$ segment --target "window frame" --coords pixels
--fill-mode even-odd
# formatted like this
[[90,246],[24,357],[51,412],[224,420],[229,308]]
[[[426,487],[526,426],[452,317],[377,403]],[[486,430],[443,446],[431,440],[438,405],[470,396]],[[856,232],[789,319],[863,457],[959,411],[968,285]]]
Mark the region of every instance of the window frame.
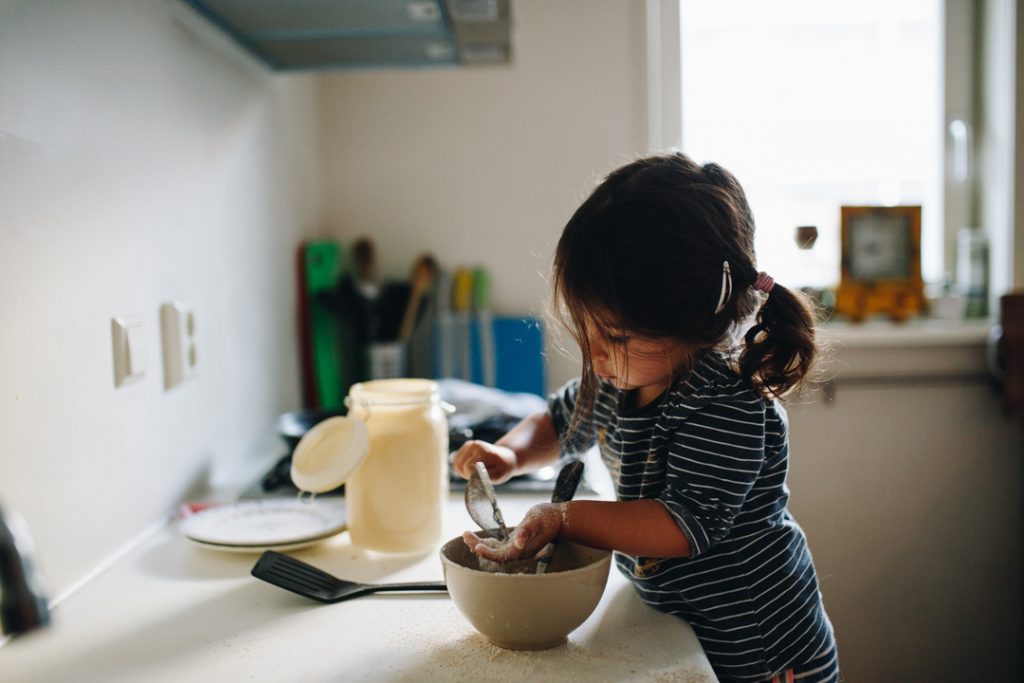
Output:
[[[1004,30],[1002,35],[992,36],[995,27],[1016,24],[1011,0],[983,3],[979,0],[943,0],[943,32],[945,41],[941,111],[935,113],[940,117],[944,140],[935,142],[943,146],[944,171],[941,191],[942,221],[942,262],[946,273],[955,274],[957,234],[961,227],[983,225],[995,252],[1002,245],[1007,263],[999,263],[994,255],[990,264],[990,311],[998,310],[994,303],[998,294],[1012,288],[1014,276],[1014,245],[1019,250],[1022,239],[1015,240],[1012,218],[1014,204],[1011,155],[1010,202],[1006,217],[991,208],[993,190],[984,183],[986,170],[991,178],[993,149],[984,142],[991,138],[992,122],[987,112],[993,92],[998,89],[987,72],[995,55],[1006,51],[1013,55],[1015,43],[1012,29]],[[681,149],[683,128],[682,103],[680,0],[646,0],[647,145],[650,153]],[[1002,66],[996,79],[1012,93],[1016,91],[1013,63]],[[1012,141],[1014,117],[1010,114],[1007,128]],[[1003,19],[993,20],[994,13]],[[998,46],[992,48],[993,37]]]

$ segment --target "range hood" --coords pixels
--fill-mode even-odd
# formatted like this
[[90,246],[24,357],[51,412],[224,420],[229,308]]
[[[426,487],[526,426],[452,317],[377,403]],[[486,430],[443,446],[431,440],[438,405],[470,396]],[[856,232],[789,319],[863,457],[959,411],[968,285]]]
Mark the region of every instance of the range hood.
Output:
[[320,70],[353,68],[454,66],[509,63],[511,56],[510,0],[183,0],[259,59],[275,70]]

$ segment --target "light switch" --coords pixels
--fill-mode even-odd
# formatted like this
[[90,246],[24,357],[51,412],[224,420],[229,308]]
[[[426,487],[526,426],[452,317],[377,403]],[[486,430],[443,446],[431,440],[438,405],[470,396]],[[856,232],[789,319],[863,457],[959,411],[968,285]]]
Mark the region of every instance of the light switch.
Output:
[[142,324],[132,326],[128,326],[125,331],[126,335],[126,349],[127,371],[129,376],[138,376],[145,373],[145,359],[146,351]]
[[115,387],[119,387],[128,382],[139,379],[145,374],[146,354],[144,328],[141,319],[134,318],[114,317],[111,322]]

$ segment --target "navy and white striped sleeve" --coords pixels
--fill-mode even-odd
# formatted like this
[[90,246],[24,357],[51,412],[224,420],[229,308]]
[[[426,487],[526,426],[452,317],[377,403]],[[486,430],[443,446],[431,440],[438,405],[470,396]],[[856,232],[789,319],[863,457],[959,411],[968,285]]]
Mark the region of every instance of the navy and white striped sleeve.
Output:
[[691,546],[690,558],[699,556],[728,534],[762,468],[765,450],[765,406],[760,398],[747,393],[746,400],[738,396],[727,402],[713,402],[689,415],[681,429],[677,430],[670,442],[666,466],[666,485],[658,499],[665,506],[687,536]]
[[582,453],[594,445],[596,441],[594,428],[592,419],[585,420],[574,434],[568,433],[578,394],[580,379],[575,379],[570,381],[549,397],[548,410],[560,442],[561,448],[564,453]]

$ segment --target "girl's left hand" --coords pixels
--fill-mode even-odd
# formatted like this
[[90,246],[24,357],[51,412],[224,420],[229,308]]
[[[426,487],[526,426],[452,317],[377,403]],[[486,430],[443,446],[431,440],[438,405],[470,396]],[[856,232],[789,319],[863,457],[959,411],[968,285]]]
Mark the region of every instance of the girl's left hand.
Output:
[[482,538],[469,531],[464,533],[463,540],[472,551],[479,556],[493,561],[504,562],[532,557],[537,553],[549,542],[557,538],[562,528],[564,517],[564,504],[543,503],[533,506],[504,543],[496,539]]

